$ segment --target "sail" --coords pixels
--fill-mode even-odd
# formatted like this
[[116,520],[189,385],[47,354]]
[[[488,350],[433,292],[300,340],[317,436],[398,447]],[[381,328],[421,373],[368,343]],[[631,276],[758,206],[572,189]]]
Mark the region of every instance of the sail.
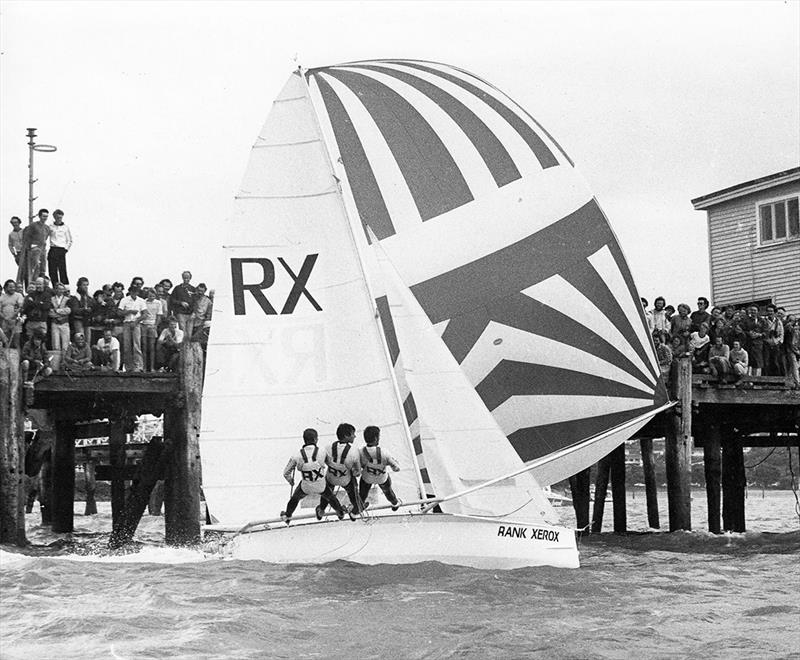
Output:
[[[387,291],[388,307],[382,310],[384,327],[391,344],[397,347],[398,362],[403,368],[402,376],[413,395],[421,426],[421,450],[432,485],[438,496],[446,496],[524,469],[524,464],[434,329],[422,308],[404,284],[377,242],[374,246],[379,272]],[[558,524],[558,518],[539,485],[528,471],[440,505],[443,512],[509,518],[521,522]]]
[[636,430],[630,423],[653,416],[668,400],[630,270],[604,213],[563,149],[528,113],[492,85],[460,69],[436,63],[405,60],[375,60],[309,70],[307,74],[312,96],[345,187],[345,200],[364,224],[363,243],[369,226],[482,400],[523,461],[548,461],[545,485],[569,476],[596,459],[587,442],[615,430],[618,444]]
[[[214,327],[209,340],[200,441],[203,464],[203,486],[210,513],[227,525],[276,514],[284,507],[291,490],[281,475],[289,457],[300,448],[304,427],[317,428],[321,446],[333,442],[337,425],[347,421],[360,430],[371,423],[382,428],[381,444],[397,458],[403,469],[392,476],[396,493],[405,500],[418,498],[417,477],[373,299],[365,279],[350,224],[302,75],[293,74],[280,94],[252,150],[235,210],[226,226],[220,280],[214,302]],[[315,506],[319,499],[308,497],[301,506]]]

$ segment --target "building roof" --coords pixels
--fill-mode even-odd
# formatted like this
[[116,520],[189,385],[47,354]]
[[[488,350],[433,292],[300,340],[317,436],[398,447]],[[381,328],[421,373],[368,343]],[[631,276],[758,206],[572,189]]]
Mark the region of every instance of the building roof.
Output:
[[753,180],[742,183],[692,199],[691,202],[695,210],[702,210],[723,202],[756,192],[769,189],[784,184],[800,180],[800,166]]

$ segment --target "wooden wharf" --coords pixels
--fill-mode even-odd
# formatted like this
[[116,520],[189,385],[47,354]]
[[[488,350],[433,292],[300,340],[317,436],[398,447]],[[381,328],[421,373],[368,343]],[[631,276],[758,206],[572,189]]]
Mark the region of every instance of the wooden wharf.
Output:
[[[19,350],[0,349],[0,542],[25,545],[24,479],[27,450],[30,476],[38,472],[39,465],[30,455],[51,457],[42,466],[43,485],[42,500],[43,523],[50,523],[54,532],[72,533],[76,461],[87,464],[87,490],[93,490],[93,480],[107,476],[111,482],[112,530],[110,545],[118,547],[130,541],[157,480],[164,479],[165,540],[170,546],[196,543],[200,538],[200,462],[198,438],[200,425],[200,407],[203,373],[203,353],[199,343],[183,343],[177,373],[88,371],[53,374],[35,383],[33,391],[26,394],[19,376]],[[163,416],[163,438],[154,436],[145,448],[126,444],[126,435],[132,431],[136,417],[144,414]],[[97,473],[94,459],[98,458],[96,449],[76,449],[76,439],[107,436],[108,474]],[[26,414],[36,419],[42,444],[31,452],[25,445],[24,418]],[[128,458],[137,458],[142,455],[136,473],[137,481],[127,494],[125,483],[135,475]]]

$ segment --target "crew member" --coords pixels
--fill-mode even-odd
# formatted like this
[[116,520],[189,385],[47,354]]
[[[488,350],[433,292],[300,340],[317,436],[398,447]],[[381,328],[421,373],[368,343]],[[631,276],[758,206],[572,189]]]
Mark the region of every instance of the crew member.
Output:
[[[288,525],[299,502],[307,495],[320,495],[320,503],[330,504],[337,514],[340,520],[344,517],[344,510],[338,500],[333,494],[332,490],[325,477],[327,455],[324,449],[317,446],[318,435],[316,429],[308,428],[303,433],[304,444],[298,453],[292,456],[289,460],[284,471],[284,477],[293,487],[295,468],[303,477],[293,492],[281,516]],[[321,520],[323,514],[319,504],[316,508],[317,519]]]
[[392,510],[397,511],[401,503],[396,496],[392,488],[391,478],[385,469],[389,467],[396,472],[400,469],[398,462],[386,450],[379,447],[380,429],[375,426],[367,426],[363,433],[366,446],[360,451],[360,461],[362,469],[362,474],[359,487],[359,503],[365,503],[372,486],[377,484],[383,492],[386,498],[392,505]]
[[[358,451],[353,450],[352,444],[355,439],[355,429],[350,423],[343,423],[338,426],[336,433],[338,440],[330,445],[326,459],[327,468],[326,479],[332,490],[337,486],[344,487],[351,503],[350,516],[354,521],[361,508],[358,503],[356,488],[356,481],[361,471]],[[327,506],[326,501],[321,501],[319,507],[323,514]]]

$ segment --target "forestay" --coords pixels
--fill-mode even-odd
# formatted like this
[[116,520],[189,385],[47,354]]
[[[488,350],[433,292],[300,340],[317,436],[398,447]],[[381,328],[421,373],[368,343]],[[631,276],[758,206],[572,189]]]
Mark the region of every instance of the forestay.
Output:
[[204,390],[201,441],[204,492],[212,515],[228,524],[237,524],[269,514],[277,514],[290,494],[281,472],[289,456],[300,448],[303,428],[315,427],[320,435],[320,444],[332,443],[337,424],[346,420],[361,429],[369,423],[382,427],[381,444],[397,457],[403,469],[393,476],[396,491],[403,500],[418,498],[417,479],[372,298],[367,286],[342,200],[302,77],[295,73],[281,92],[253,148],[233,215],[226,226],[224,256],[214,306],[214,327],[210,338]]

